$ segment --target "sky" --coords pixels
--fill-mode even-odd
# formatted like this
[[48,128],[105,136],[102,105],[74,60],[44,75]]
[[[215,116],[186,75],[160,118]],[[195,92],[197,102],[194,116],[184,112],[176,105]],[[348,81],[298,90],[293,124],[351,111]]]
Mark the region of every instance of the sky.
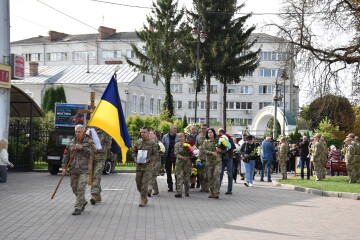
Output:
[[[50,30],[71,34],[77,34],[96,33],[99,26],[104,26],[116,29],[119,32],[125,32],[129,31],[140,30],[146,20],[146,15],[150,14],[152,0],[59,0],[10,0],[10,22],[11,28],[10,33],[11,41],[15,41],[35,37],[39,35],[46,36]],[[277,13],[279,9],[281,0],[246,0],[242,13],[254,13],[253,17],[248,21],[249,25],[256,24],[257,28],[256,32],[263,32],[275,35],[275,30],[262,28],[264,25],[273,21],[278,21],[277,15],[264,13]],[[192,0],[179,0],[179,6],[184,6],[188,9],[192,9]],[[239,4],[245,1],[238,1]]]

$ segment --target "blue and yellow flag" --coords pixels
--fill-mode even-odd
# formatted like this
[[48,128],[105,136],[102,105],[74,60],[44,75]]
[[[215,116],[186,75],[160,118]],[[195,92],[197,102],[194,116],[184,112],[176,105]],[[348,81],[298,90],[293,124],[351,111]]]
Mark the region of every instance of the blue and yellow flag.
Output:
[[120,146],[122,154],[122,162],[125,163],[126,161],[126,154],[129,148],[131,148],[131,143],[126,124],[120,99],[116,79],[115,81],[115,74],[111,79],[96,108],[87,126],[93,126],[97,127],[101,129],[110,135],[117,143]]

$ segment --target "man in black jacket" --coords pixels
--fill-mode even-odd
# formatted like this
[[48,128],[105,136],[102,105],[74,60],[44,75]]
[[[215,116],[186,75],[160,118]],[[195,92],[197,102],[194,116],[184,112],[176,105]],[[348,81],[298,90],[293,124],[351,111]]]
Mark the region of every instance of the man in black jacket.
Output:
[[303,141],[299,143],[300,154],[301,168],[301,175],[302,181],[304,178],[304,166],[306,162],[307,172],[307,178],[309,181],[310,177],[310,158],[308,157],[309,153],[309,143],[308,138],[309,137],[305,136],[303,137]]

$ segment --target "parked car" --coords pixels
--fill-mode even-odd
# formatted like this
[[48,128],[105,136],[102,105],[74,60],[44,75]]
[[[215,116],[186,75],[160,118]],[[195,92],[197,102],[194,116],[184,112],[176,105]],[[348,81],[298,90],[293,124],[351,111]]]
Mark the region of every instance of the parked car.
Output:
[[[58,127],[50,133],[49,139],[47,147],[46,161],[48,164],[48,171],[53,175],[57,175],[61,167],[63,155],[66,146],[75,136],[74,132],[74,128],[64,127]],[[103,172],[105,174],[109,174],[112,169],[111,154],[108,154],[107,160],[106,160]]]

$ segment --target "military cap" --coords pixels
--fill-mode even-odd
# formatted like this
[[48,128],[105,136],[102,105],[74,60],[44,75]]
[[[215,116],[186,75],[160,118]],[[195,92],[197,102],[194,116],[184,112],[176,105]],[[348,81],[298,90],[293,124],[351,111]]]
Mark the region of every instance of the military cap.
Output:
[[347,137],[348,138],[355,138],[355,134],[353,133],[349,133]]
[[348,137],[343,141],[345,142],[350,141],[350,143],[353,139],[349,137]]

